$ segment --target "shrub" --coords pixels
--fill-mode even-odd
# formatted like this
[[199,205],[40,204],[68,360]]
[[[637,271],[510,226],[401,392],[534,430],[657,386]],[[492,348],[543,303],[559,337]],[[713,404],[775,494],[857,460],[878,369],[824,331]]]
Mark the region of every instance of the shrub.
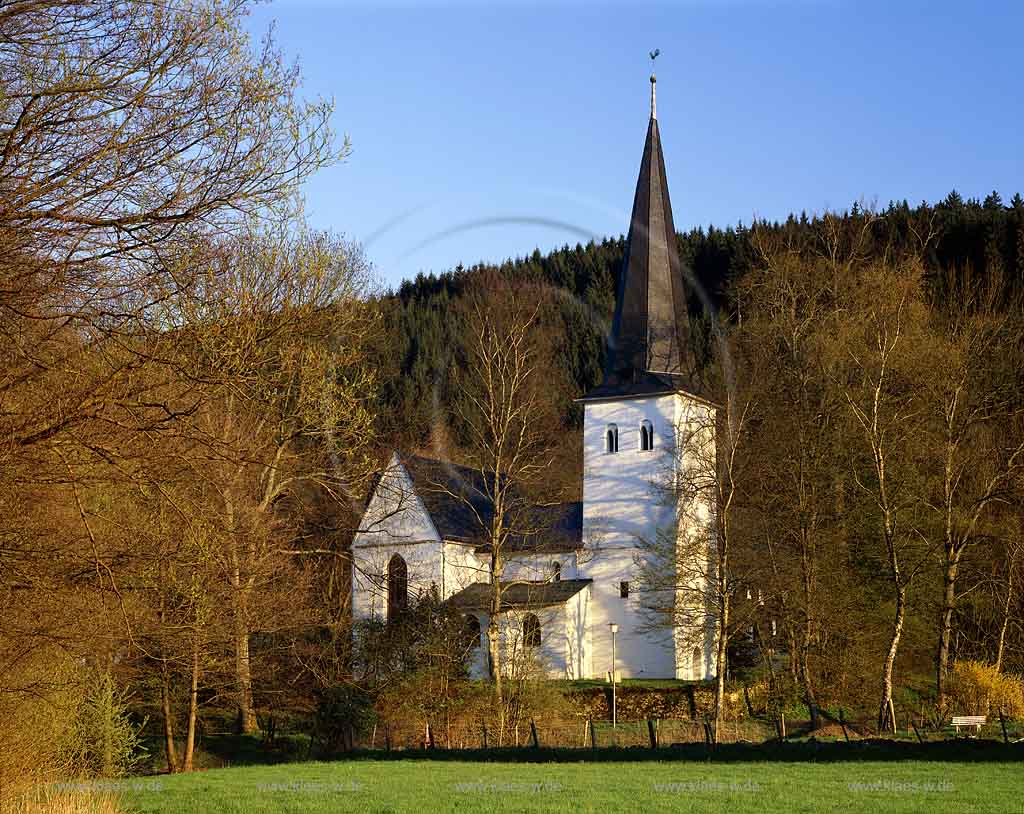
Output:
[[109,672],[98,672],[93,675],[62,744],[62,749],[74,774],[87,777],[120,777],[131,773],[146,755],[140,739],[145,723],[135,724],[129,714],[129,697],[127,692],[119,691]]
[[0,691],[0,812],[7,813],[2,804],[37,785],[68,777],[72,771],[59,747],[69,730],[69,724],[81,702],[73,662],[61,653],[43,648],[22,661],[19,680],[26,691]]
[[371,698],[364,690],[352,685],[336,685],[320,692],[313,724],[312,739],[326,755],[352,750],[355,739],[369,732],[376,722],[377,715]]
[[954,662],[950,693],[956,713],[979,715],[997,714],[1000,709],[1007,717],[1024,718],[1024,693],[1022,689],[1021,676],[1001,673],[992,665],[977,661],[958,661]]

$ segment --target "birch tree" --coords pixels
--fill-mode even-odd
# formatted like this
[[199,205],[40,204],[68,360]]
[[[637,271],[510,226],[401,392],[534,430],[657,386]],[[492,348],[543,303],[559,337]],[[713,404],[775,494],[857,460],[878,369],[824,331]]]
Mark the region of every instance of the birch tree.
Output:
[[927,541],[921,533],[922,509],[919,474],[925,407],[922,395],[921,372],[931,363],[927,356],[926,316],[921,284],[922,268],[913,261],[897,266],[876,263],[855,269],[844,296],[845,312],[838,322],[833,349],[835,383],[847,404],[852,422],[851,447],[854,479],[869,507],[893,605],[880,679],[880,697],[877,721],[880,730],[895,730],[894,670],[907,618],[909,587],[928,562]]
[[1024,355],[1024,337],[1018,303],[1001,302],[1001,281],[988,281],[984,285],[952,278],[946,305],[935,308],[933,333],[940,361],[927,378],[925,394],[929,411],[929,449],[936,453],[935,483],[929,504],[937,519],[941,537],[942,596],[936,662],[936,692],[939,708],[944,708],[961,566],[969,549],[993,538],[987,527],[993,522],[999,509],[1013,498],[1015,481],[1024,467],[1020,368]]

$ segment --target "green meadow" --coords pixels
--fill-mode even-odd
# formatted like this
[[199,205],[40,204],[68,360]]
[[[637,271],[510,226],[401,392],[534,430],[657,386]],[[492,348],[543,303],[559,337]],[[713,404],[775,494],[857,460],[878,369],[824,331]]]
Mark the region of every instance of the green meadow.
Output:
[[247,814],[362,812],[385,814],[441,814],[445,812],[582,812],[625,814],[645,812],[811,812],[864,811],[909,812],[990,812],[1000,814],[1024,811],[1024,767],[1007,753],[972,762],[916,760],[838,760],[833,762],[660,760],[577,762],[483,762],[411,759],[314,762],[216,769],[185,775],[147,777],[125,782],[121,792],[123,809],[141,814],[192,814],[196,812],[235,812]]

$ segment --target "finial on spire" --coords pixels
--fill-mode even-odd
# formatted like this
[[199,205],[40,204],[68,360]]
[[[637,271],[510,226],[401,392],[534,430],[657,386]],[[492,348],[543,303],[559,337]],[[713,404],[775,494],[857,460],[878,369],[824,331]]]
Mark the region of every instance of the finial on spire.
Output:
[[650,77],[651,87],[651,118],[656,120],[656,76],[653,70],[655,60],[660,54],[660,49],[656,49],[648,53],[652,64],[652,73]]

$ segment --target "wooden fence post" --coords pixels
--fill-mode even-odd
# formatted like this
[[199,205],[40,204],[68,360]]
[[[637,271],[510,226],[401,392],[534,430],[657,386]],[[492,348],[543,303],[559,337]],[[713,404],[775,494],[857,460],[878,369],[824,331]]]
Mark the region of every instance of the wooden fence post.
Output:
[[591,742],[592,749],[597,750],[597,738],[592,717],[588,718],[588,722]]
[[658,749],[658,738],[655,723],[652,719],[648,719],[647,723],[648,725],[648,731],[650,743],[650,748],[654,750]]
[[1009,744],[1005,718],[1002,708],[999,708],[999,715],[1001,726],[1004,742],[1004,744]]
[[483,749],[488,749],[488,734],[487,729],[486,722],[483,722],[482,727],[482,741]]
[[539,742],[538,733],[536,727],[535,722],[531,717],[530,723],[531,735],[533,746],[535,749],[539,748]]
[[391,745],[390,725],[386,723],[384,734],[385,744],[385,748],[387,752],[391,751],[392,743]]
[[435,742],[434,731],[429,721],[426,723],[427,733],[427,741],[430,749],[435,749]]
[[924,743],[923,739],[912,717],[911,716],[910,722],[914,732],[920,744]]

